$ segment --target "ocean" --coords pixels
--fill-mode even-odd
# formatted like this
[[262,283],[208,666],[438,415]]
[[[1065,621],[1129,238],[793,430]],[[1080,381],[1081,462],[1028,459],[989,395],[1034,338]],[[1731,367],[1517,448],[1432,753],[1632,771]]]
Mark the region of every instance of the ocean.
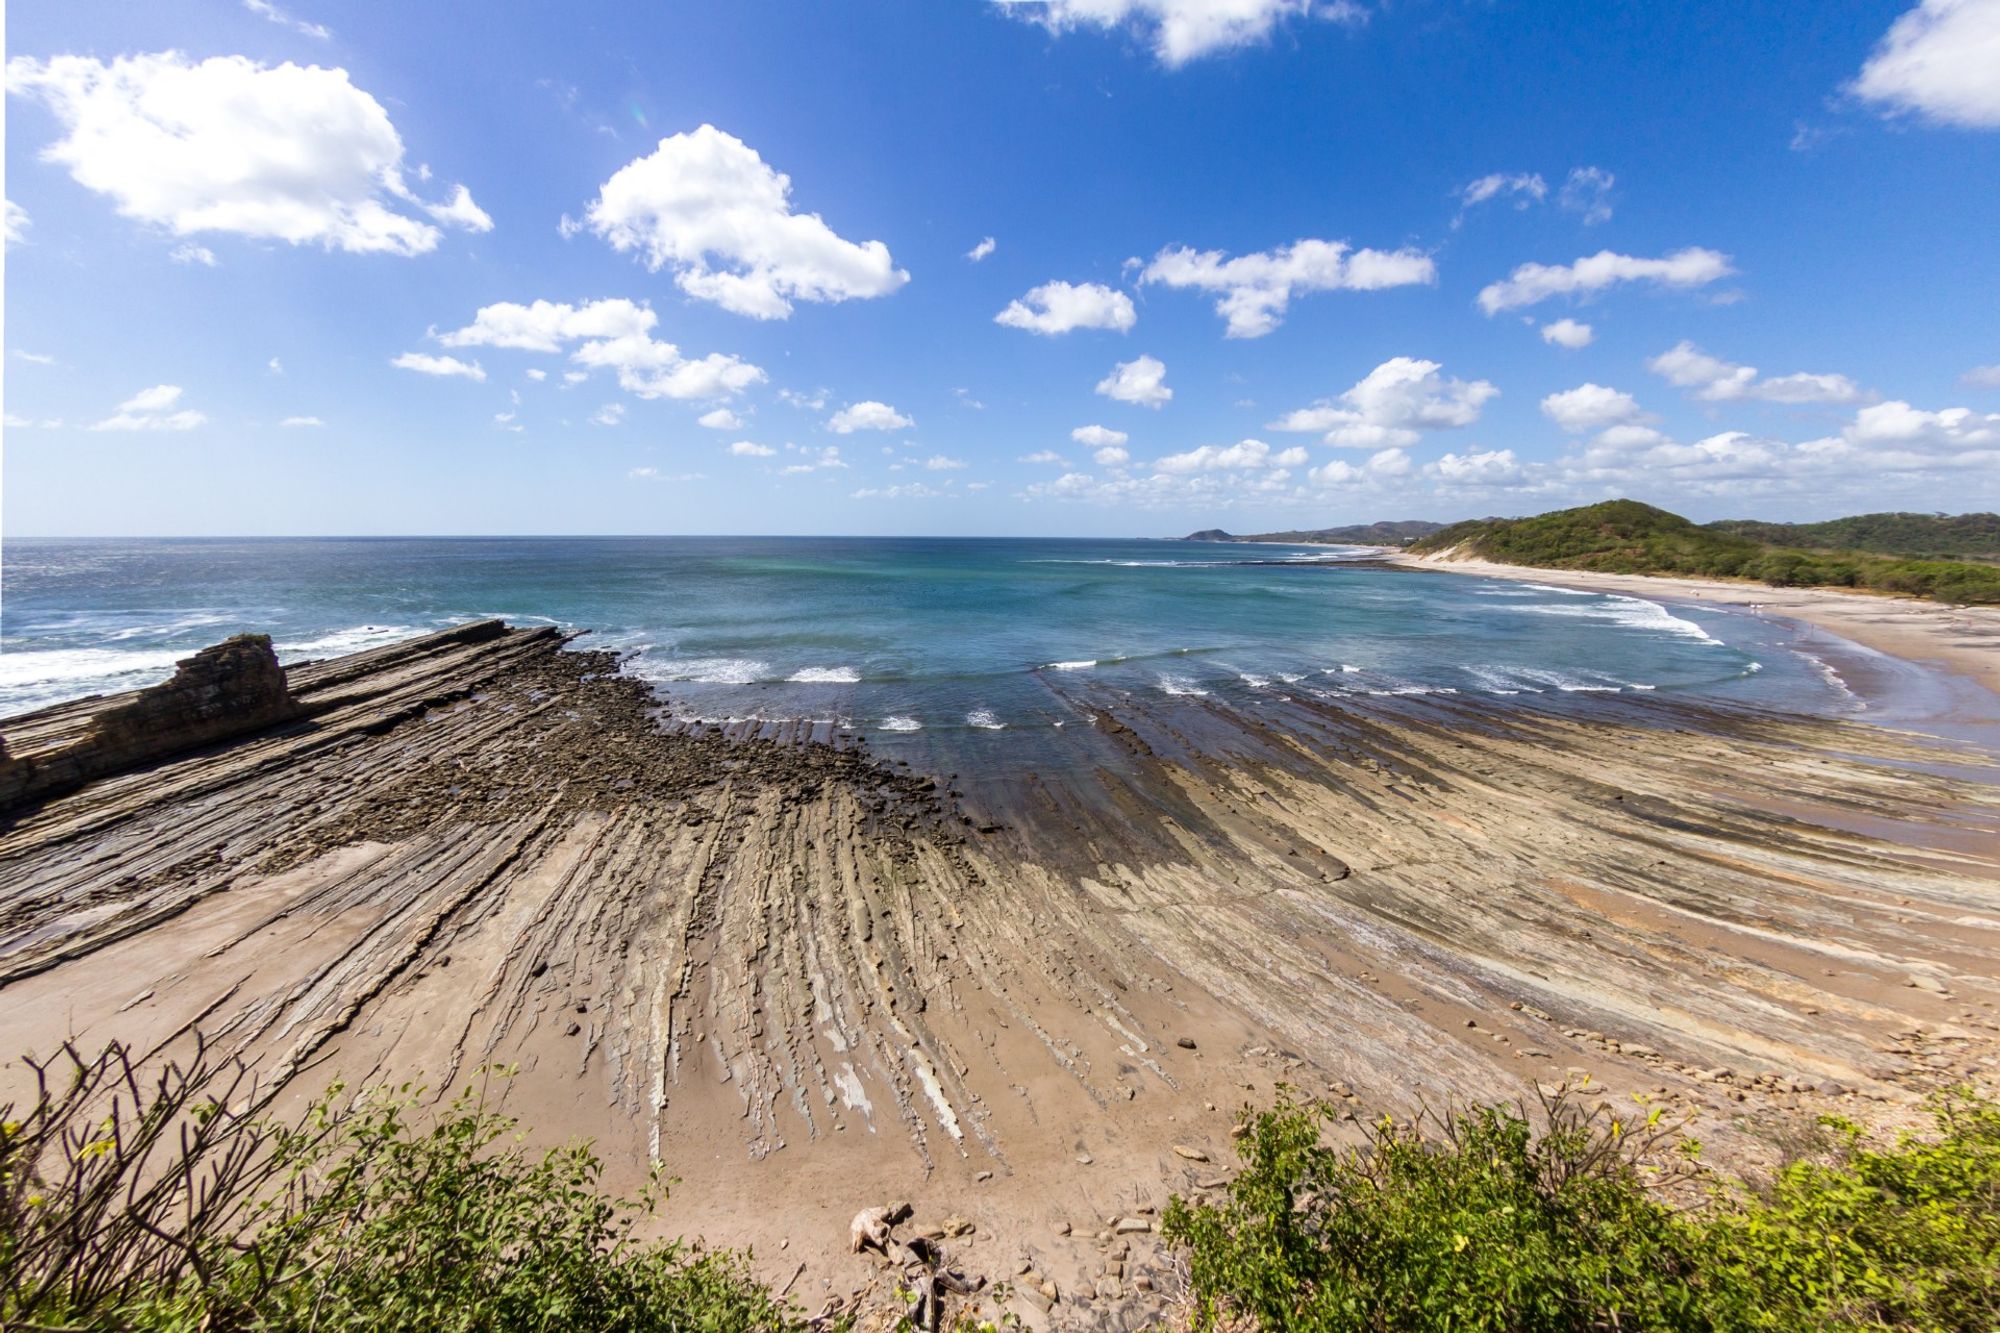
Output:
[[1281,693],[1340,699],[1458,694],[1507,703],[1600,695],[1691,694],[1712,702],[1824,715],[1856,711],[1861,703],[1794,626],[1746,615],[1534,584],[1377,567],[1353,551],[1257,544],[1121,540],[638,537],[578,538],[13,540],[6,543],[0,579],[0,716],[165,679],[177,658],[238,631],[269,632],[286,662],[339,655],[484,616],[591,631],[579,644],[621,652],[625,671],[657,687],[677,715],[708,720],[809,718],[886,743],[920,732],[1047,733],[1075,717],[1057,684],[1089,678],[1090,688],[1243,703]]

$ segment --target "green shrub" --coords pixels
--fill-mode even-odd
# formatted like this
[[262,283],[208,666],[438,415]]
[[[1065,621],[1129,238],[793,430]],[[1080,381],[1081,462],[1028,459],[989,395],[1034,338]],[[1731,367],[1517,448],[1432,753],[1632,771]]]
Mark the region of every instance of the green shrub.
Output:
[[1830,1155],[1784,1168],[1768,1189],[1711,1185],[1705,1204],[1685,1210],[1667,1205],[1658,1186],[1671,1179],[1690,1189],[1690,1156],[1649,1115],[1635,1127],[1557,1097],[1532,1110],[1485,1107],[1414,1125],[1382,1122],[1355,1148],[1329,1145],[1321,1132],[1334,1113],[1326,1104],[1287,1102],[1254,1118],[1242,1146],[1245,1168],[1218,1203],[1171,1202],[1162,1232],[1186,1252],[1194,1327],[1386,1333],[1391,1331],[1664,1329],[1702,1331],[1885,1329],[1991,1333],[2000,1326],[2000,1108],[1967,1092],[1937,1100],[1933,1134],[1871,1149],[1844,1123]]
[[643,1242],[635,1231],[665,1197],[658,1183],[635,1199],[608,1198],[599,1190],[601,1163],[584,1145],[530,1155],[514,1136],[514,1122],[485,1108],[478,1093],[468,1089],[436,1120],[419,1124],[413,1088],[344,1099],[337,1087],[292,1126],[261,1118],[246,1074],[201,1058],[142,1080],[123,1051],[115,1047],[91,1061],[68,1049],[60,1062],[40,1067],[41,1092],[28,1106],[0,1111],[0,1328],[187,1331],[260,1330],[731,1330],[800,1328],[798,1315],[752,1279],[738,1257],[679,1242]]

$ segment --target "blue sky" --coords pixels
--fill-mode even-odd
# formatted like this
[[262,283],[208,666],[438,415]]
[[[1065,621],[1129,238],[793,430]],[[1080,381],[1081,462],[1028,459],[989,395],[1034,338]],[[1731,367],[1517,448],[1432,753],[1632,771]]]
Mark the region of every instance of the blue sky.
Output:
[[743,532],[1147,534],[1532,511],[1626,494],[1706,517],[2000,506],[2000,0],[1654,5],[1435,0],[754,0],[728,5],[489,3],[478,7],[281,0],[16,0],[7,10],[4,525],[8,534]]

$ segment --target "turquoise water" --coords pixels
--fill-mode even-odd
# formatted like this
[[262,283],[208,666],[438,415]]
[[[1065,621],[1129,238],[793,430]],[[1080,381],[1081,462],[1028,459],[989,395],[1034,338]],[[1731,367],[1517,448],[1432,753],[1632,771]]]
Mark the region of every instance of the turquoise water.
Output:
[[1352,552],[1262,545],[1126,541],[750,538],[16,541],[7,543],[0,609],[0,715],[165,678],[176,658],[237,631],[270,632],[287,661],[335,655],[482,616],[592,630],[582,644],[622,651],[628,672],[660,687],[677,713],[698,718],[815,718],[867,734],[1047,729],[1073,718],[1062,684],[1231,701],[1271,692],[1375,698],[1452,692],[1499,701],[1663,692],[1814,713],[1845,712],[1856,703],[1825,664],[1788,646],[1791,630],[1751,617],[1519,583],[1358,565]]

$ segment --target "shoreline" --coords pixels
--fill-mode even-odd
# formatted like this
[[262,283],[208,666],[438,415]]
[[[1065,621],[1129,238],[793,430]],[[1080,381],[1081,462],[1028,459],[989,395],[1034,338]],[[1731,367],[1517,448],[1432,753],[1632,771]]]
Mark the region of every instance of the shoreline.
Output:
[[[1232,1175],[1237,1117],[1289,1085],[1368,1121],[1446,1100],[1509,1100],[1545,1084],[1685,1118],[1716,1162],[1763,1170],[1790,1129],[1831,1111],[1883,1128],[1906,1123],[1926,1091],[2000,1068],[2000,786],[1916,767],[1932,750],[1916,738],[1836,720],[1747,715],[1666,697],[1588,696],[1551,711],[1446,695],[1338,702],[1277,697],[1245,711],[1209,698],[1133,696],[1083,677],[1053,683],[1092,720],[1075,728],[1092,761],[1066,772],[921,774],[854,748],[663,726],[659,701],[603,652],[563,650],[561,635],[496,627],[452,632],[289,670],[298,718],[117,772],[1,817],[0,1101],[17,1088],[19,1053],[115,1038],[172,1055],[199,1025],[264,1070],[295,1109],[330,1080],[420,1082],[445,1099],[488,1061],[521,1068],[495,1095],[541,1146],[594,1138],[614,1189],[640,1184],[651,1161],[680,1179],[661,1227],[743,1248],[811,1305],[863,1291],[892,1309],[894,1276],[847,1252],[848,1223],[859,1209],[907,1199],[965,1271],[1006,1282],[1028,1263],[1062,1294],[1052,1308],[1014,1307],[1032,1327],[1132,1328],[1157,1315],[1167,1270],[1152,1227],[1169,1194],[1207,1194]],[[0,722],[17,755],[66,743],[130,695]]]
[[2000,711],[2000,608],[1966,607],[1909,598],[1815,588],[1790,588],[1717,580],[1538,568],[1474,559],[1448,559],[1393,552],[1380,557],[1385,564],[1401,568],[1540,583],[1583,590],[1676,601],[1695,606],[1720,607],[1799,622],[1887,657],[1924,666],[1973,683],[1989,696],[1988,706]]

